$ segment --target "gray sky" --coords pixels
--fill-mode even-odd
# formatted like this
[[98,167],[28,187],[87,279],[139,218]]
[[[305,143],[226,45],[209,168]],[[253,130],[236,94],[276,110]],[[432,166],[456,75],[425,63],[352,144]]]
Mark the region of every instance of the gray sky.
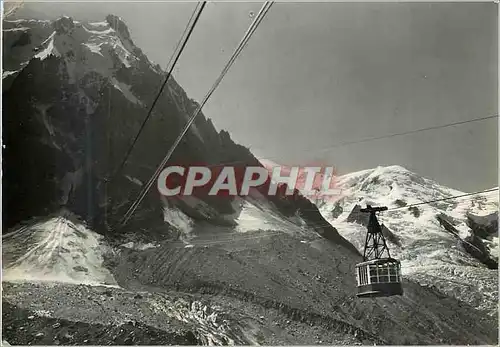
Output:
[[[243,52],[204,109],[204,115],[213,119],[217,129],[227,129],[236,141],[251,148],[253,154],[287,165],[304,164],[317,159],[336,166],[340,174],[383,165],[400,165],[451,187],[467,191],[489,188],[498,184],[497,120],[491,120],[322,151],[318,150],[335,144],[498,114],[497,65],[497,6],[492,3],[323,3],[275,3]],[[252,20],[251,12],[257,13],[263,3],[208,3],[173,75],[191,97],[201,100],[217,77]],[[67,14],[77,19],[103,20],[105,14],[112,13],[124,18],[136,43],[155,62],[165,67],[196,3],[141,3],[31,3],[18,14],[30,16],[36,11],[51,17]]]

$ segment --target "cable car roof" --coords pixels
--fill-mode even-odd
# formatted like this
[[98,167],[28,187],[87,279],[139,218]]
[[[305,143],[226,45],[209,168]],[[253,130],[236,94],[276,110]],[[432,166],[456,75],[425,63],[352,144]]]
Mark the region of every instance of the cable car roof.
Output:
[[392,258],[381,258],[377,259],[374,259],[366,261],[356,264],[356,267],[373,264],[388,263],[398,263],[399,265],[400,261],[399,260]]

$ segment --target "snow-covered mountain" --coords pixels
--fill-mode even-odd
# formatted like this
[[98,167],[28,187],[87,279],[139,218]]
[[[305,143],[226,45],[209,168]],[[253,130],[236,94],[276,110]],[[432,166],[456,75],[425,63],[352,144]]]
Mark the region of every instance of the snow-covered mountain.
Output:
[[[81,22],[65,17],[54,20],[4,20],[3,128],[4,132],[3,193],[3,335],[10,344],[238,344],[333,344],[497,344],[497,321],[473,307],[439,291],[405,280],[405,296],[365,300],[355,297],[355,264],[361,260],[359,252],[326,221],[313,203],[299,195],[268,197],[258,193],[245,199],[200,196],[165,199],[152,189],[124,229],[114,227],[150,176],[197,105],[172,78],[122,173],[106,186],[106,179],[115,171],[142,121],[166,73],[152,63],[132,41],[126,26],[120,18],[110,15],[102,22]],[[226,131],[217,132],[211,121],[201,114],[173,155],[172,162],[180,164],[242,162],[251,167],[260,163],[248,149],[235,143]]]
[[61,213],[50,218],[35,220],[28,224],[7,234],[2,235],[3,272],[2,277],[4,281],[42,281],[97,285],[107,285],[116,286],[116,282],[110,271],[103,266],[104,256],[110,250],[102,235],[92,231],[79,222],[77,217],[66,211],[61,211]]
[[[4,123],[6,131],[5,143],[7,211],[4,226],[9,228],[33,216],[42,216],[59,211],[63,207],[80,216],[91,225],[110,225],[116,224],[152,173],[198,104],[188,96],[172,77],[139,141],[121,175],[106,183],[123,158],[165,76],[165,72],[151,62],[134,43],[124,22],[118,17],[109,14],[103,22],[80,22],[64,16],[54,21],[40,20],[4,20],[4,70],[3,74],[4,112],[18,117],[8,117]],[[137,238],[139,230],[166,225],[169,233],[188,239],[197,233],[197,224],[207,222],[236,231],[249,229],[241,223],[250,219],[244,215],[254,207],[276,214],[287,223],[300,226],[291,229],[299,231],[302,224],[320,225],[318,232],[342,239],[305,198],[269,197],[259,196],[248,199],[202,196],[160,199],[152,188],[127,228]],[[248,149],[233,142],[226,131],[217,132],[210,120],[200,115],[172,156],[171,162],[189,164],[194,162],[211,164],[238,161],[246,165],[261,165]],[[296,216],[300,203],[310,206],[308,213]],[[148,234],[143,237],[145,243],[157,236]],[[28,156],[32,158],[29,162],[18,159]]]
[[[463,192],[445,187],[432,180],[420,176],[400,166],[388,166],[357,172],[338,177],[337,181],[343,192],[343,198],[334,202],[324,201],[318,204],[323,216],[346,238],[362,251],[364,246],[366,231],[365,214],[359,212],[359,207],[364,207],[368,204],[375,206],[387,206],[390,210],[379,213],[379,220],[389,230],[387,239],[392,256],[401,260],[403,275],[427,285],[434,285],[442,290],[476,306],[488,310],[492,313],[497,312],[498,292],[498,275],[495,266],[498,261],[498,236],[495,225],[498,215],[498,191],[409,207],[404,206],[466,194]],[[481,223],[492,226],[494,231],[475,239],[470,220],[479,220],[478,216],[488,217]],[[450,222],[457,234],[450,233],[441,224],[438,217]],[[475,257],[471,250],[480,252],[484,257]],[[484,258],[489,259],[493,265],[484,265]]]

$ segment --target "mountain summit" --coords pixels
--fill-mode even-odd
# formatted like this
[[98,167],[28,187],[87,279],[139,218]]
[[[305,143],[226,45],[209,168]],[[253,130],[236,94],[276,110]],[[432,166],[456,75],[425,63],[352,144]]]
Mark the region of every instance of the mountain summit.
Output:
[[[301,195],[239,198],[201,197],[163,198],[152,188],[125,228],[114,228],[148,179],[198,104],[171,78],[124,170],[110,182],[166,75],[133,42],[123,20],[111,15],[101,22],[81,22],[65,16],[56,20],[4,20],[3,124],[4,134],[4,197],[2,337],[10,344],[222,345],[341,344],[497,344],[498,322],[476,306],[433,287],[425,287],[410,279],[404,279],[404,296],[363,300],[356,297],[355,265],[362,259],[355,247],[324,219],[317,207]],[[200,115],[170,159],[175,164],[239,162],[251,166],[261,165],[248,149],[234,142],[227,131],[217,132],[210,120]],[[362,186],[371,199],[391,191],[384,177],[370,173],[354,177],[353,183],[364,177]],[[400,188],[394,181],[392,191]],[[403,174],[412,182],[413,175]]]
[[325,202],[318,204],[323,216],[346,238],[360,250],[364,247],[365,214],[359,213],[360,208],[367,205],[380,206],[387,206],[389,211],[380,213],[379,220],[386,226],[384,230],[391,249],[391,255],[402,261],[402,268],[405,275],[425,285],[434,285],[446,292],[496,315],[498,298],[498,239],[495,224],[498,217],[498,191],[460,198],[449,198],[467,193],[446,187],[399,166],[387,166],[353,173],[338,177],[337,181],[343,193],[343,198],[333,203]]
[[[105,184],[118,167],[166,75],[157,65],[152,64],[131,39],[129,30],[121,18],[108,14],[106,21],[83,23],[64,16],[54,21],[30,20],[4,21],[4,46],[9,53],[4,65],[5,114],[17,114],[6,121],[5,156],[6,164],[5,176],[7,201],[5,226],[10,227],[34,215],[43,215],[65,208],[84,218],[90,225],[115,225],[153,172],[191,115],[198,106],[171,77],[168,84],[123,171],[111,183]],[[319,226],[317,232],[352,249],[324,219],[308,200],[275,197],[254,199],[250,202],[208,196],[160,199],[155,189],[151,190],[125,230],[147,229],[168,225],[172,233],[183,233],[170,218],[173,214],[194,224],[209,221],[214,225],[236,227],[243,208],[249,203],[263,209],[273,209],[283,218]],[[235,143],[226,131],[217,132],[210,120],[200,115],[172,156],[171,162],[178,164],[202,163],[215,164],[238,161],[243,165],[261,165],[248,149]],[[304,210],[300,217],[296,217],[299,209]]]

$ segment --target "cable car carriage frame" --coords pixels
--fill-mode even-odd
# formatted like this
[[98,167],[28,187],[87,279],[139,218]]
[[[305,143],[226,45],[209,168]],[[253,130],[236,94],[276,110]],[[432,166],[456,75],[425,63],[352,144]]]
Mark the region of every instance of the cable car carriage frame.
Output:
[[398,260],[391,258],[388,247],[382,232],[382,228],[377,219],[376,213],[387,210],[387,207],[373,207],[367,204],[367,208],[360,210],[364,213],[369,213],[369,218],[367,228],[367,232],[362,262],[356,265],[357,297],[385,297],[397,295],[403,295],[401,272],[401,266]]

